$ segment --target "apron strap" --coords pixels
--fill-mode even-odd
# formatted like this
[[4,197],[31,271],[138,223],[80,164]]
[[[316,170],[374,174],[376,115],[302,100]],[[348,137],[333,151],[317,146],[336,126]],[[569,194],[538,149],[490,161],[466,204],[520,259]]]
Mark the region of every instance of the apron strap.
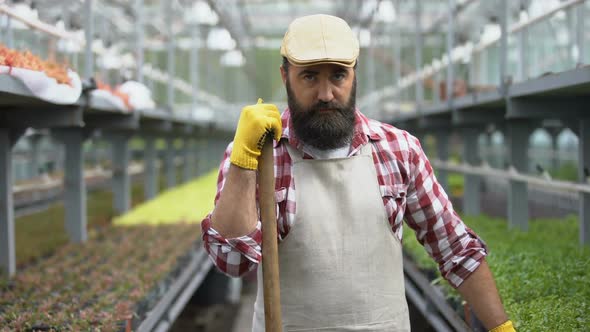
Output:
[[294,163],[303,160],[303,153],[300,151],[291,146],[288,142],[285,142],[283,143],[286,148],[289,155],[293,162]]

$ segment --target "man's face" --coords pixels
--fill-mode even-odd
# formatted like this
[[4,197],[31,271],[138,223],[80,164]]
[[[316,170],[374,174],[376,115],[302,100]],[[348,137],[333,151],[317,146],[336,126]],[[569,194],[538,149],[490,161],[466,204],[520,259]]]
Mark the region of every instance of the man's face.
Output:
[[308,145],[323,150],[336,148],[345,146],[350,143],[353,133],[355,120],[356,80],[354,69],[332,64],[320,64],[311,66],[289,66],[288,73],[281,67],[281,72],[286,86],[293,127],[298,138]]

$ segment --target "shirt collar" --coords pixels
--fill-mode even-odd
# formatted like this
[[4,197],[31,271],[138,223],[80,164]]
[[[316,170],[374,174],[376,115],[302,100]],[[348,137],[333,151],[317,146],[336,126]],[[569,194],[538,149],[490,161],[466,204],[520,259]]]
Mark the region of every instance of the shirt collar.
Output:
[[[351,147],[351,154],[357,151],[364,145],[370,141],[378,141],[385,138],[382,132],[377,130],[371,126],[371,120],[361,113],[357,108],[355,111],[355,119],[354,132]],[[297,138],[292,126],[292,123],[289,109],[287,108],[283,113],[281,117],[283,130],[282,132],[281,141],[286,139],[292,147],[293,146],[299,150],[302,150],[302,142]],[[275,141],[275,145],[276,147],[279,143]]]

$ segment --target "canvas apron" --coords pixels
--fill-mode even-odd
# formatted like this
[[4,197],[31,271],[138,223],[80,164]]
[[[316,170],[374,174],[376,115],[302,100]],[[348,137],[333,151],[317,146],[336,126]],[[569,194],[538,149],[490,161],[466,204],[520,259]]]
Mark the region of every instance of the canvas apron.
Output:
[[[287,145],[293,164],[293,176],[297,187],[296,194],[297,208],[294,225],[287,237],[279,246],[280,283],[283,326],[284,331],[410,331],[409,316],[405,295],[401,245],[389,226],[372,157],[370,144],[365,145],[358,156],[342,159],[314,160],[302,159],[301,153]],[[258,290],[253,321],[253,332],[264,332],[264,306],[261,265],[258,269]]]

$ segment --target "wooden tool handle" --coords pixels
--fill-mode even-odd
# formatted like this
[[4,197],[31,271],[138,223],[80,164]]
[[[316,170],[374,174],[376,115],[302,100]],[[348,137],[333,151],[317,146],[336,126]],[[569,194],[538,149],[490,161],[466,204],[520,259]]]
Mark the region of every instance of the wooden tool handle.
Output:
[[276,211],[276,206],[274,196],[275,183],[274,168],[273,145],[272,137],[269,137],[264,144],[259,162],[258,184],[259,196],[259,203],[262,226],[262,257],[264,302],[265,316],[265,328],[266,332],[282,332],[279,272],[277,234]]

